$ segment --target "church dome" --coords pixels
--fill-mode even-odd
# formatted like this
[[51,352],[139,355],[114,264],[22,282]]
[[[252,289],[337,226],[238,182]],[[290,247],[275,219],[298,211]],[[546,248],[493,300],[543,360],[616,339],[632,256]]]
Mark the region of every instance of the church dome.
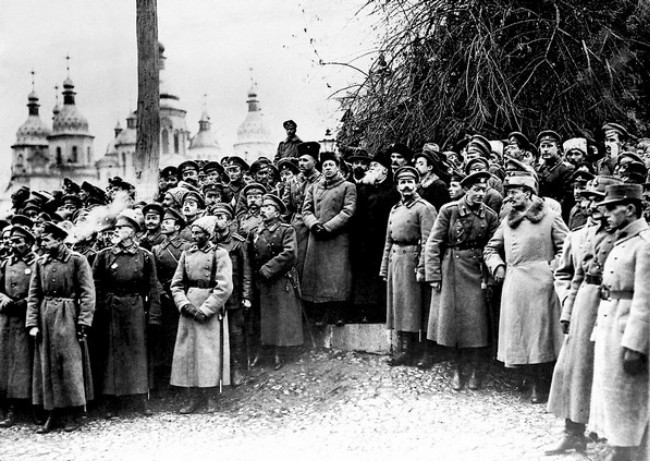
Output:
[[38,104],[39,98],[33,90],[28,97],[28,103],[27,105],[29,109],[27,120],[20,126],[16,133],[16,140],[17,144],[36,144],[40,145],[47,144],[47,138],[50,134],[50,130],[40,118],[38,109],[40,104]]
[[220,146],[211,130],[211,124],[209,115],[204,111],[199,122],[199,132],[192,138],[189,149],[191,150],[203,148],[214,149],[220,152]]
[[64,103],[58,112],[53,116],[53,134],[88,134],[89,128],[88,121],[80,112],[75,104],[75,98],[74,85],[68,76],[63,85],[64,89],[63,93],[64,99]]
[[248,112],[246,117],[238,129],[237,134],[237,144],[250,143],[270,142],[270,133],[266,125],[260,108],[254,83],[248,93],[248,97],[247,101],[248,107]]

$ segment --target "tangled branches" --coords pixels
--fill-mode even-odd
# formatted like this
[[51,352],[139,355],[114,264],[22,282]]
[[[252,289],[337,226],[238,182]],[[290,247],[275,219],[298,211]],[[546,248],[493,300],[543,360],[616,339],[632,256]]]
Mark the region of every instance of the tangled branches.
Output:
[[650,54],[650,14],[644,2],[589,0],[369,0],[364,9],[380,19],[386,31],[381,47],[382,53],[361,86],[341,101],[346,113],[339,141],[350,146],[364,141],[372,148],[397,140],[416,145],[428,140],[449,143],[467,133],[480,132],[497,137],[513,129],[533,134],[544,128],[553,128],[567,135],[582,133],[599,126],[605,120],[618,120],[640,129],[648,118]]

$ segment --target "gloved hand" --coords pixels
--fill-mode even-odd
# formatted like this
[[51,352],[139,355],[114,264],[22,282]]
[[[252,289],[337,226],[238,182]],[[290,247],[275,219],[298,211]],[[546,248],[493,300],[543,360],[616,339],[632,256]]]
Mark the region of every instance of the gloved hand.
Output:
[[271,273],[270,273],[268,268],[264,266],[262,266],[259,271],[259,275],[264,279],[270,279],[271,277]]
[[87,327],[84,325],[77,325],[76,330],[77,337],[78,341],[83,341],[86,339],[87,335]]
[[569,333],[570,322],[568,321],[564,321],[564,320],[560,322],[563,334],[568,335]]
[[193,304],[189,303],[181,307],[181,315],[191,318],[195,318],[194,317],[197,311],[197,309]]
[[210,318],[198,310],[197,309],[194,315],[194,320],[198,322],[199,323],[205,323]]
[[322,224],[315,224],[311,229],[315,236],[319,238],[323,238],[323,237],[327,236],[328,232],[323,226]]
[[639,352],[624,348],[623,367],[624,371],[629,374],[634,376],[639,374],[645,370],[647,365],[647,359],[645,355]]

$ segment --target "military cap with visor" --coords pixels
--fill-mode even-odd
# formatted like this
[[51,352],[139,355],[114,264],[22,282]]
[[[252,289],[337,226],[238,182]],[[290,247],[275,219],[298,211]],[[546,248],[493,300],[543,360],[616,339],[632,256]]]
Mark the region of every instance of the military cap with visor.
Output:
[[491,176],[490,172],[486,171],[478,171],[470,174],[460,181],[460,185],[464,188],[470,189],[473,185],[478,184],[483,184],[487,185],[489,180]]
[[274,206],[282,215],[286,211],[286,207],[282,201],[277,195],[273,194],[264,194],[263,199],[262,206],[270,205]]
[[394,174],[394,181],[397,182],[402,178],[406,179],[410,178],[415,180],[416,184],[420,179],[418,171],[414,167],[406,165],[408,166],[403,166],[397,169]]
[[606,187],[606,194],[603,201],[598,204],[602,206],[612,205],[625,202],[629,200],[634,200],[643,201],[643,186],[639,184],[621,183],[623,184],[614,184]]

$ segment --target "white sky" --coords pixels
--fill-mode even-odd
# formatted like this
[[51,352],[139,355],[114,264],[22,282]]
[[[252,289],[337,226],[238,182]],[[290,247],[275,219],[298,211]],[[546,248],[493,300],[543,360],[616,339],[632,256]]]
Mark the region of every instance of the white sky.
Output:
[[[246,97],[251,84],[249,67],[253,69],[263,112],[275,143],[283,139],[282,121],[292,117],[298,124],[298,135],[304,140],[322,140],[326,128],[334,128],[340,117],[336,101],[326,99],[336,90],[361,79],[360,73],[343,66],[319,66],[317,60],[347,62],[373,49],[375,34],[365,13],[354,15],[365,0],[158,0],[159,40],[165,45],[167,84],[180,99],[182,107],[187,110],[187,125],[192,134],[196,133],[206,94],[208,111],[223,152],[228,153],[236,139],[236,130],[247,114]],[[76,87],[78,108],[88,119],[91,133],[96,137],[94,146],[96,160],[103,156],[117,120],[125,127],[125,118],[137,104],[137,74],[134,0],[0,0],[0,95],[3,106],[0,121],[1,160],[10,159],[16,131],[27,117],[27,95],[31,91],[30,70],[36,70],[36,90],[40,98],[42,119],[50,126],[56,84],[61,85],[66,76],[66,54],[71,56],[71,77]],[[365,71],[376,53],[354,62]]]

